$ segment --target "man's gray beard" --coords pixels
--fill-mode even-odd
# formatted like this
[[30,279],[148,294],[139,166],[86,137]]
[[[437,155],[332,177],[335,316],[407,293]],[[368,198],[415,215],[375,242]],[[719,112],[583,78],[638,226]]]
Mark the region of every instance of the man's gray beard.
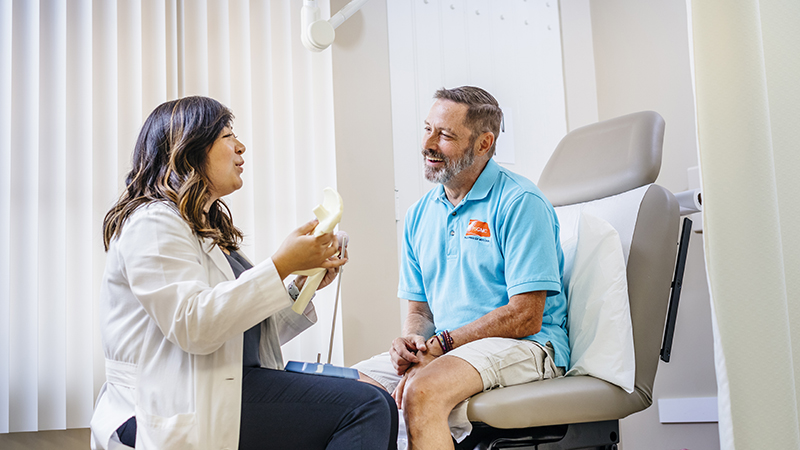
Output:
[[453,177],[473,164],[475,157],[475,152],[472,145],[470,145],[464,155],[457,160],[448,159],[444,168],[438,171],[426,165],[425,168],[425,178],[430,182],[434,183],[445,184],[450,181]]

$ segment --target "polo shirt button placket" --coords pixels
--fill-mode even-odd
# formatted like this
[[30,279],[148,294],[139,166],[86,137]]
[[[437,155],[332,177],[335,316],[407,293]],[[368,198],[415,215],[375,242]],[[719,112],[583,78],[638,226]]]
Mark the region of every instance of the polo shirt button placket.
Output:
[[458,221],[458,209],[454,210],[450,210],[447,215],[445,233],[449,232],[449,239],[446,238],[445,252],[448,258],[452,258],[458,255],[459,251],[459,244],[458,239],[455,238],[456,232],[459,228]]

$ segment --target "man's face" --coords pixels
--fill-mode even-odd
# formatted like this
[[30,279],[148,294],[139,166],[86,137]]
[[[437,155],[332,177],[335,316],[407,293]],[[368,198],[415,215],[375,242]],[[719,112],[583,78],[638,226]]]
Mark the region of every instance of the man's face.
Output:
[[463,124],[468,109],[466,105],[439,98],[433,105],[425,122],[422,144],[422,153],[425,158],[424,162],[426,179],[431,182],[445,184],[456,175],[473,164],[475,157],[474,147],[476,139],[472,136],[472,132]]

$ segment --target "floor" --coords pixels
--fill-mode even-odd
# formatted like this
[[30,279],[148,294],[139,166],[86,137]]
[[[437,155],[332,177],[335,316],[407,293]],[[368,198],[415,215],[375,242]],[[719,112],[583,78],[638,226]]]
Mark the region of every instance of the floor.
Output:
[[86,450],[90,448],[90,430],[86,428],[84,429],[78,429],[47,431],[20,433],[0,434],[0,449],[5,450],[48,450],[52,449],[65,450]]

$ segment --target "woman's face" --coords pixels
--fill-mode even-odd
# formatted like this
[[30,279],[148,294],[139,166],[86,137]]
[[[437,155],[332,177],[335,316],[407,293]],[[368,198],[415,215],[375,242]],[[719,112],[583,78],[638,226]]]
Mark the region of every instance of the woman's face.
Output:
[[209,204],[219,198],[229,194],[241,188],[243,184],[242,177],[244,160],[242,156],[246,149],[233,133],[230,127],[226,126],[212,145],[208,153],[206,170],[210,183],[209,190],[212,197]]

